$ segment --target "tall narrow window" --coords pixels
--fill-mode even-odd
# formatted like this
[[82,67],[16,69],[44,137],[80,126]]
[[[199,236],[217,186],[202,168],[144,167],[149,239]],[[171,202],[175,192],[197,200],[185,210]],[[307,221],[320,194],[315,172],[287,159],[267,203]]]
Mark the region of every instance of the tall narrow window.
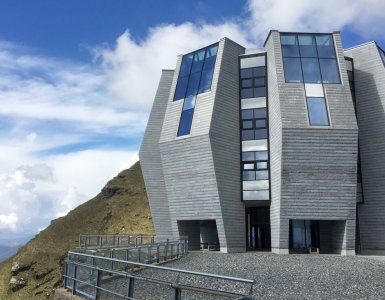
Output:
[[325,98],[321,97],[307,97],[307,105],[310,125],[328,126],[329,125],[329,121],[327,108]]
[[180,100],[184,99],[183,107],[180,120],[177,136],[182,136],[190,134],[195,106],[196,96],[201,93],[209,91],[211,87],[212,80],[215,64],[218,47],[218,43],[188,54],[184,55],[182,61],[174,96],[174,101]]

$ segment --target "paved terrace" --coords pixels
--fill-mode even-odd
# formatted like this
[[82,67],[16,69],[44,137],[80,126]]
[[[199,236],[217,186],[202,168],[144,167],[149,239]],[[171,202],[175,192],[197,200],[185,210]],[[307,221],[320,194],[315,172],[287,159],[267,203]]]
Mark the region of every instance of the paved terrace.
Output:
[[[252,252],[237,254],[226,254],[215,252],[192,252],[177,261],[170,262],[164,265],[169,267],[247,278],[256,280],[253,290],[257,299],[385,299],[385,260],[381,257],[377,259],[359,256],[353,257],[345,257],[334,255],[275,255],[270,253]],[[155,291],[146,290],[147,299],[156,299],[151,297]],[[151,276],[151,270],[145,270],[143,275]],[[163,274],[163,278],[169,275]]]

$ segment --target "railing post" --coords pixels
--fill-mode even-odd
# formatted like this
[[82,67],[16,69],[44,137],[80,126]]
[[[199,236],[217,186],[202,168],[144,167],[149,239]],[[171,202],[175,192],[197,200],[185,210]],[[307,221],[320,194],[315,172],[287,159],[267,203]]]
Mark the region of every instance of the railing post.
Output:
[[100,297],[100,290],[99,292],[100,283],[101,279],[100,270],[96,270],[96,282],[95,295],[95,299],[98,300]]
[[147,254],[147,259],[148,263],[152,264],[150,263],[152,263],[151,246],[150,246],[146,249],[148,249]]
[[[114,257],[114,249],[111,249],[110,254],[110,258],[113,259]],[[114,262],[115,261],[111,260],[111,269],[114,270]]]
[[67,279],[68,280],[67,278],[68,274],[68,265],[66,261],[65,263],[65,265],[64,276],[65,274],[64,279],[64,288],[67,288],[68,283]]
[[159,262],[159,255],[160,257],[159,245],[157,245],[157,253],[156,260],[158,264]]
[[137,247],[138,255],[137,253],[138,261],[140,264],[141,253],[140,249],[141,250],[140,248],[142,247]]
[[130,250],[126,249],[125,252],[125,261],[128,261],[128,251]]
[[175,300],[179,300],[182,299],[181,293],[181,289],[177,287],[174,287],[174,295],[173,299]]
[[129,298],[133,298],[134,296],[134,278],[132,277],[128,277],[128,283],[127,287],[128,285],[127,295]]
[[76,292],[76,280],[77,266],[78,265],[74,264],[73,280],[72,294],[74,295]]

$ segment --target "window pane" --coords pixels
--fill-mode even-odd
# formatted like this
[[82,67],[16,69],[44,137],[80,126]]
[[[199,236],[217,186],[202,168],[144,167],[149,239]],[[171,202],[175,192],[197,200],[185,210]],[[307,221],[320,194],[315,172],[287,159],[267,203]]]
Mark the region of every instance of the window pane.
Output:
[[186,90],[188,82],[188,77],[179,77],[178,80],[176,90],[175,89],[174,101],[177,100],[183,99],[185,98]]
[[307,97],[307,102],[309,118],[310,125],[329,125],[329,122],[325,98],[315,98]]
[[265,128],[266,126],[266,120],[264,119],[257,119],[259,120],[255,120],[255,127],[258,128]]
[[256,129],[255,132],[255,138],[256,140],[263,139],[267,139],[267,129]]
[[321,58],[335,58],[336,56],[334,48],[334,43],[332,35],[316,35],[316,41],[317,45],[318,55]]
[[191,109],[195,107],[196,96],[194,95],[195,96],[190,96],[185,99],[183,106],[183,110],[187,110]]
[[211,90],[212,77],[213,75],[214,69],[203,69],[201,78],[200,85],[198,93],[202,93]]
[[194,109],[192,109],[183,111],[182,112],[179,127],[178,131],[177,136],[181,136],[190,134],[191,126],[193,117]]
[[243,164],[243,169],[246,170],[254,170],[255,166],[254,163],[245,163],[247,164]]
[[303,74],[305,83],[321,83],[321,79],[318,60],[317,58],[301,58]]
[[315,40],[313,35],[298,35],[299,46],[300,50],[301,57],[317,57],[317,54]]
[[267,169],[267,162],[257,162],[257,169]]
[[263,67],[259,67],[253,68],[253,76],[256,77],[260,77],[265,76],[265,70],[266,70],[265,66],[261,66]]
[[303,82],[302,79],[302,74],[301,67],[300,58],[284,58],[284,66],[285,80],[286,82],[297,83]]
[[253,161],[254,159],[254,152],[242,152],[242,160],[245,161]]
[[186,54],[188,55],[183,56],[183,58],[180,71],[179,76],[180,77],[188,76],[189,75],[192,62],[194,54],[192,53],[190,54]]
[[266,108],[257,108],[259,109],[254,109],[254,118],[266,118]]
[[259,152],[255,152],[255,160],[268,160],[268,152],[266,151],[257,151]]
[[253,127],[253,122],[252,120],[248,120],[246,121],[242,121],[242,129],[252,129]]
[[243,141],[248,140],[254,140],[254,130],[242,130],[242,139]]
[[243,109],[245,110],[241,110],[242,118],[243,119],[252,119],[254,118],[253,114],[253,110],[251,109]]
[[248,78],[253,77],[253,69],[251,68],[247,69],[241,69],[241,78]]
[[319,59],[320,63],[322,78],[323,83],[340,83],[339,72],[339,70],[336,59]]
[[191,71],[191,73],[200,72],[202,69],[204,61],[205,55],[205,49],[203,49],[195,53],[194,56],[193,63]]
[[189,81],[187,89],[186,96],[195,95],[197,94],[198,90],[198,89],[200,78],[201,73],[200,72],[191,74],[190,75]]
[[243,171],[243,180],[255,180],[255,171]]
[[252,88],[248,88],[246,89],[241,89],[241,99],[249,98],[253,98],[253,90]]
[[268,176],[268,171],[257,171],[255,172],[256,174],[256,180],[262,180],[270,178]]
[[297,36],[295,35],[282,35],[281,33],[281,38],[282,52],[284,57],[299,57],[299,54]]
[[243,89],[244,88],[249,88],[253,86],[252,82],[253,83],[252,79],[246,79],[241,81],[243,82],[241,84]]
[[207,47],[206,58],[206,59],[210,57],[213,57],[217,55],[218,45],[219,44],[216,44],[212,46],[208,48]]
[[256,87],[258,88],[254,88],[254,97],[265,97],[266,95],[266,87]]
[[255,78],[254,81],[254,86],[258,87],[259,86],[265,86],[265,78]]

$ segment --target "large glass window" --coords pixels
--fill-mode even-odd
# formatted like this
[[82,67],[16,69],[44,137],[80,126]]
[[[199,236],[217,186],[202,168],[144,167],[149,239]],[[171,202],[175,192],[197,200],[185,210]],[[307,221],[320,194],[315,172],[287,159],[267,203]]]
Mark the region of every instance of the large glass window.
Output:
[[281,34],[281,44],[284,67],[285,81],[289,83],[298,83],[302,82],[307,83],[340,83],[340,78],[338,65],[337,63],[333,37],[331,34]]
[[177,135],[178,136],[188,135],[190,133],[194,111],[196,98],[197,94],[205,92],[210,90],[215,64],[218,47],[218,43],[202,49],[201,49],[189,54],[184,55],[182,61],[174,97],[174,101],[184,99],[184,102]]
[[339,70],[336,59],[319,59],[321,71],[323,82],[324,83],[340,83]]
[[286,82],[293,83],[299,83],[303,82],[301,65],[301,61],[300,58],[293,58],[285,57],[283,58],[284,66],[284,70]]
[[307,105],[308,109],[309,121],[310,125],[329,125],[329,121],[327,108],[325,98],[317,97],[307,97]]
[[262,97],[266,97],[266,88],[265,83],[266,69],[264,65],[260,67],[250,68],[245,69],[241,69],[241,99],[252,98]]

